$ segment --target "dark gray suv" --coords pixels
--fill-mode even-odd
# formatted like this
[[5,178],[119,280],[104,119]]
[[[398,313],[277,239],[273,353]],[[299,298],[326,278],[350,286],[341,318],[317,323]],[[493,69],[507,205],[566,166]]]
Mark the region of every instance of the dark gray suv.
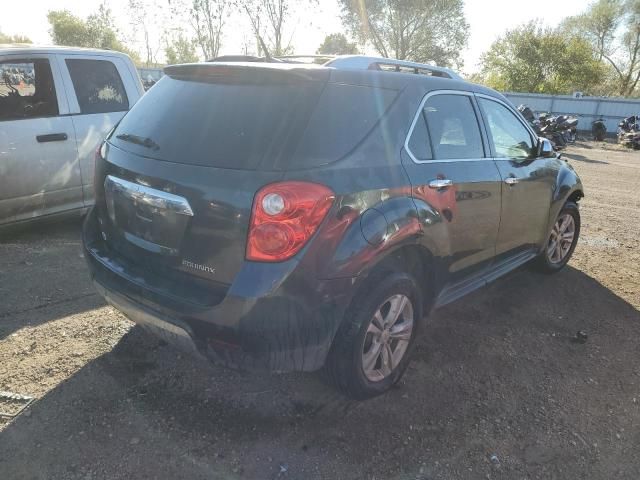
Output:
[[447,304],[530,261],[552,274],[568,262],[579,236],[580,218],[577,203],[584,191],[573,168],[554,154],[548,141],[538,139],[509,101],[493,90],[465,82],[447,69],[391,60],[356,56],[336,58],[323,66],[265,63],[212,63],[166,67],[164,76],[128,113],[97,152],[95,181],[96,205],[84,224],[85,253],[95,284],[107,300],[135,321],[178,345],[228,365],[277,371],[311,371],[323,368],[337,386],[356,399],[383,393],[403,375],[425,315],[432,309]]

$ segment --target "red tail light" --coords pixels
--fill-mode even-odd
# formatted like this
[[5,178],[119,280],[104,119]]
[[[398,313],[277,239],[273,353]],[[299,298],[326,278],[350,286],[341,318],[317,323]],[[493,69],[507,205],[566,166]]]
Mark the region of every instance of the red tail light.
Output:
[[315,183],[296,181],[288,181],[268,185],[259,191],[254,199],[246,253],[247,260],[267,262],[277,262],[287,260],[296,254],[306,243],[315,232],[330,208],[335,198],[334,194],[329,188]]

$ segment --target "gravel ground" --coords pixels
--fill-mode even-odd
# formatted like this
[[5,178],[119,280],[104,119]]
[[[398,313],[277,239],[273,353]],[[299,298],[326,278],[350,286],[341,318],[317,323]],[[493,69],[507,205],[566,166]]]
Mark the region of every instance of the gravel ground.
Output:
[[[0,419],[0,479],[144,479],[148,478],[229,479],[608,479],[640,479],[640,252],[640,152],[621,151],[614,146],[585,143],[571,148],[565,155],[583,177],[587,196],[581,203],[583,236],[569,267],[551,278],[523,269],[431,315],[419,341],[414,360],[400,385],[388,394],[364,403],[351,402],[328,388],[316,374],[268,376],[233,371],[202,363],[161,344],[105,305],[89,283],[81,253],[78,222],[35,227],[22,233],[0,234],[0,389],[34,397],[36,401],[10,422]],[[589,334],[585,344],[574,340],[578,329]],[[0,410],[16,407],[0,402]]]

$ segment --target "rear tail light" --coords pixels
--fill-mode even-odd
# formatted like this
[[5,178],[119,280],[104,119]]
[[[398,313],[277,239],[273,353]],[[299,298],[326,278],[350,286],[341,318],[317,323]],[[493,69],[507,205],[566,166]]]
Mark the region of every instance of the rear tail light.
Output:
[[247,260],[267,262],[277,262],[286,260],[298,253],[316,231],[321,222],[325,217],[335,198],[334,194],[328,187],[318,184],[299,181],[287,181],[268,185],[259,191],[254,198],[252,214],[246,252]]

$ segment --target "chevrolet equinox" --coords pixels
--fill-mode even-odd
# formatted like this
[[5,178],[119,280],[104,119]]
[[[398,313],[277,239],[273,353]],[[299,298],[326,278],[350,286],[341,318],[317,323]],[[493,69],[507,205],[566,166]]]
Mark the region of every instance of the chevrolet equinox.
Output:
[[321,66],[286,63],[201,63],[166,67],[164,76],[121,120],[95,154],[95,204],[84,225],[85,254],[95,285],[107,300],[131,319],[176,344],[225,365],[276,372],[325,370],[328,378],[343,392],[361,400],[388,390],[404,373],[424,317],[429,311],[453,301],[530,261],[549,274],[562,269],[573,253],[581,229],[577,201],[584,195],[581,182],[571,165],[556,156],[547,140],[538,138],[508,100],[495,91],[466,82],[446,68],[361,56],[338,57]]

